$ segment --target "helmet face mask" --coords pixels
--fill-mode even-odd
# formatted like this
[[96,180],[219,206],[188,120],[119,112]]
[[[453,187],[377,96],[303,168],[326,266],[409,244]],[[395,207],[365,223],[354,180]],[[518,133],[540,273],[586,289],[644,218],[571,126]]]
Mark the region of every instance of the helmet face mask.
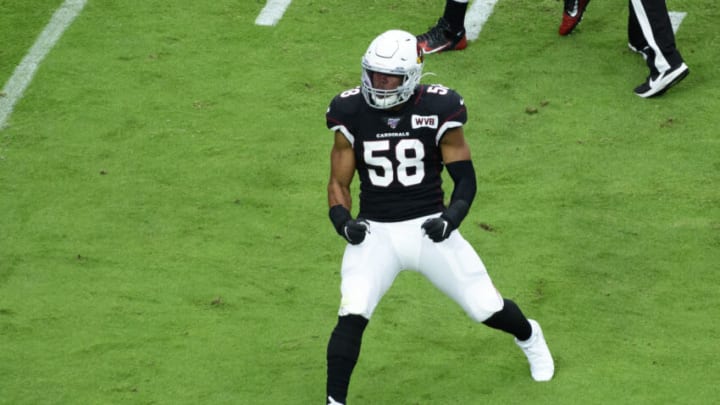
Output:
[[[364,97],[369,106],[379,109],[388,109],[399,105],[407,101],[413,95],[415,88],[419,83],[422,76],[423,60],[423,51],[417,44],[416,36],[402,30],[391,30],[382,34],[373,40],[362,59],[362,64],[361,90]],[[402,79],[400,85],[394,89],[385,89],[375,88],[373,82],[373,72],[389,75],[400,76]]]

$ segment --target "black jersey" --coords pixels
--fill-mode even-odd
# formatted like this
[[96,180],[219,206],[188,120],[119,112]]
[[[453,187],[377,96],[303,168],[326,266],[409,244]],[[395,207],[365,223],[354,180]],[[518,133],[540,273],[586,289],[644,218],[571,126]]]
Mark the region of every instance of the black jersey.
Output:
[[367,105],[359,87],[348,90],[336,96],[332,101],[326,115],[327,127],[334,131],[341,131],[352,145],[355,154],[357,171],[360,179],[359,217],[382,222],[392,222],[410,219],[441,212],[444,208],[444,198],[441,175],[443,165],[439,142],[448,129],[461,126],[467,121],[467,114],[463,99],[455,91],[440,85],[421,85],[416,88],[413,96],[398,111],[374,109]]

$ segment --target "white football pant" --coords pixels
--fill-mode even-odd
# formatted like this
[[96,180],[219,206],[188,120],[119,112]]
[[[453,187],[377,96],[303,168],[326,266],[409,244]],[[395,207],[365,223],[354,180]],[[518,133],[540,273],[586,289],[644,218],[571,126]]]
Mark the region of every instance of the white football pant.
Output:
[[416,271],[422,274],[441,291],[458,303],[473,320],[481,322],[503,308],[503,299],[493,284],[480,258],[473,248],[461,235],[458,230],[453,231],[449,238],[439,243],[434,242],[424,235],[421,225],[426,219],[438,216],[438,214],[401,222],[385,223],[369,221],[369,232],[363,242],[358,245],[347,244],[342,263],[341,301],[339,315],[361,315],[369,319],[383,296],[388,290],[399,273],[404,270]]

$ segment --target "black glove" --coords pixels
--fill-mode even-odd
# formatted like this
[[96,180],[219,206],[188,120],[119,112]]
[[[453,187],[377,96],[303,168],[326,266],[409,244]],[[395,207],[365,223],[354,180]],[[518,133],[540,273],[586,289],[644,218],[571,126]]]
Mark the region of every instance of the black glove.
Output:
[[442,216],[438,217],[432,218],[426,220],[421,226],[427,236],[433,241],[437,243],[442,241],[448,238],[451,233],[455,228],[451,222],[446,219]]
[[338,234],[345,238],[350,244],[357,245],[364,241],[365,237],[368,232],[368,222],[361,218],[353,219],[349,211],[343,205],[334,205],[329,212],[329,216]]
[[427,236],[436,243],[444,240],[448,238],[452,231],[458,228],[461,222],[465,217],[469,210],[469,204],[461,199],[451,201],[450,205],[439,217],[427,219],[421,226]]
[[365,220],[361,219],[357,219],[355,220],[351,219],[346,222],[343,226],[341,235],[351,244],[355,245],[359,244],[363,242],[368,231],[368,224]]

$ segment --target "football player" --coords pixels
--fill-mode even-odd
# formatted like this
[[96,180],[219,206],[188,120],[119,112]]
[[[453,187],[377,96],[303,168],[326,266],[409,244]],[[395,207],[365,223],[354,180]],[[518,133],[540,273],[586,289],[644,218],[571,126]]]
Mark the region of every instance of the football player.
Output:
[[[554,375],[554,362],[538,322],[527,319],[515,303],[502,297],[493,284],[480,257],[458,231],[472,204],[476,191],[476,177],[463,130],[467,115],[463,97],[445,86],[420,84],[423,67],[423,52],[415,36],[405,31],[389,30],[374,39],[362,59],[361,86],[344,91],[333,99],[326,114],[327,127],[334,133],[328,189],[329,216],[337,233],[347,241],[341,268],[341,299],[338,320],[327,344],[327,404],[345,404],[351,375],[359,356],[363,333],[376,307],[401,270],[408,269],[419,272],[441,291],[459,304],[473,320],[511,334],[528,359],[532,378],[538,381],[549,381]],[[350,186],[356,172],[360,181],[359,213],[356,219],[351,215],[352,199]],[[445,206],[441,175],[446,168],[454,184],[449,204]]]

